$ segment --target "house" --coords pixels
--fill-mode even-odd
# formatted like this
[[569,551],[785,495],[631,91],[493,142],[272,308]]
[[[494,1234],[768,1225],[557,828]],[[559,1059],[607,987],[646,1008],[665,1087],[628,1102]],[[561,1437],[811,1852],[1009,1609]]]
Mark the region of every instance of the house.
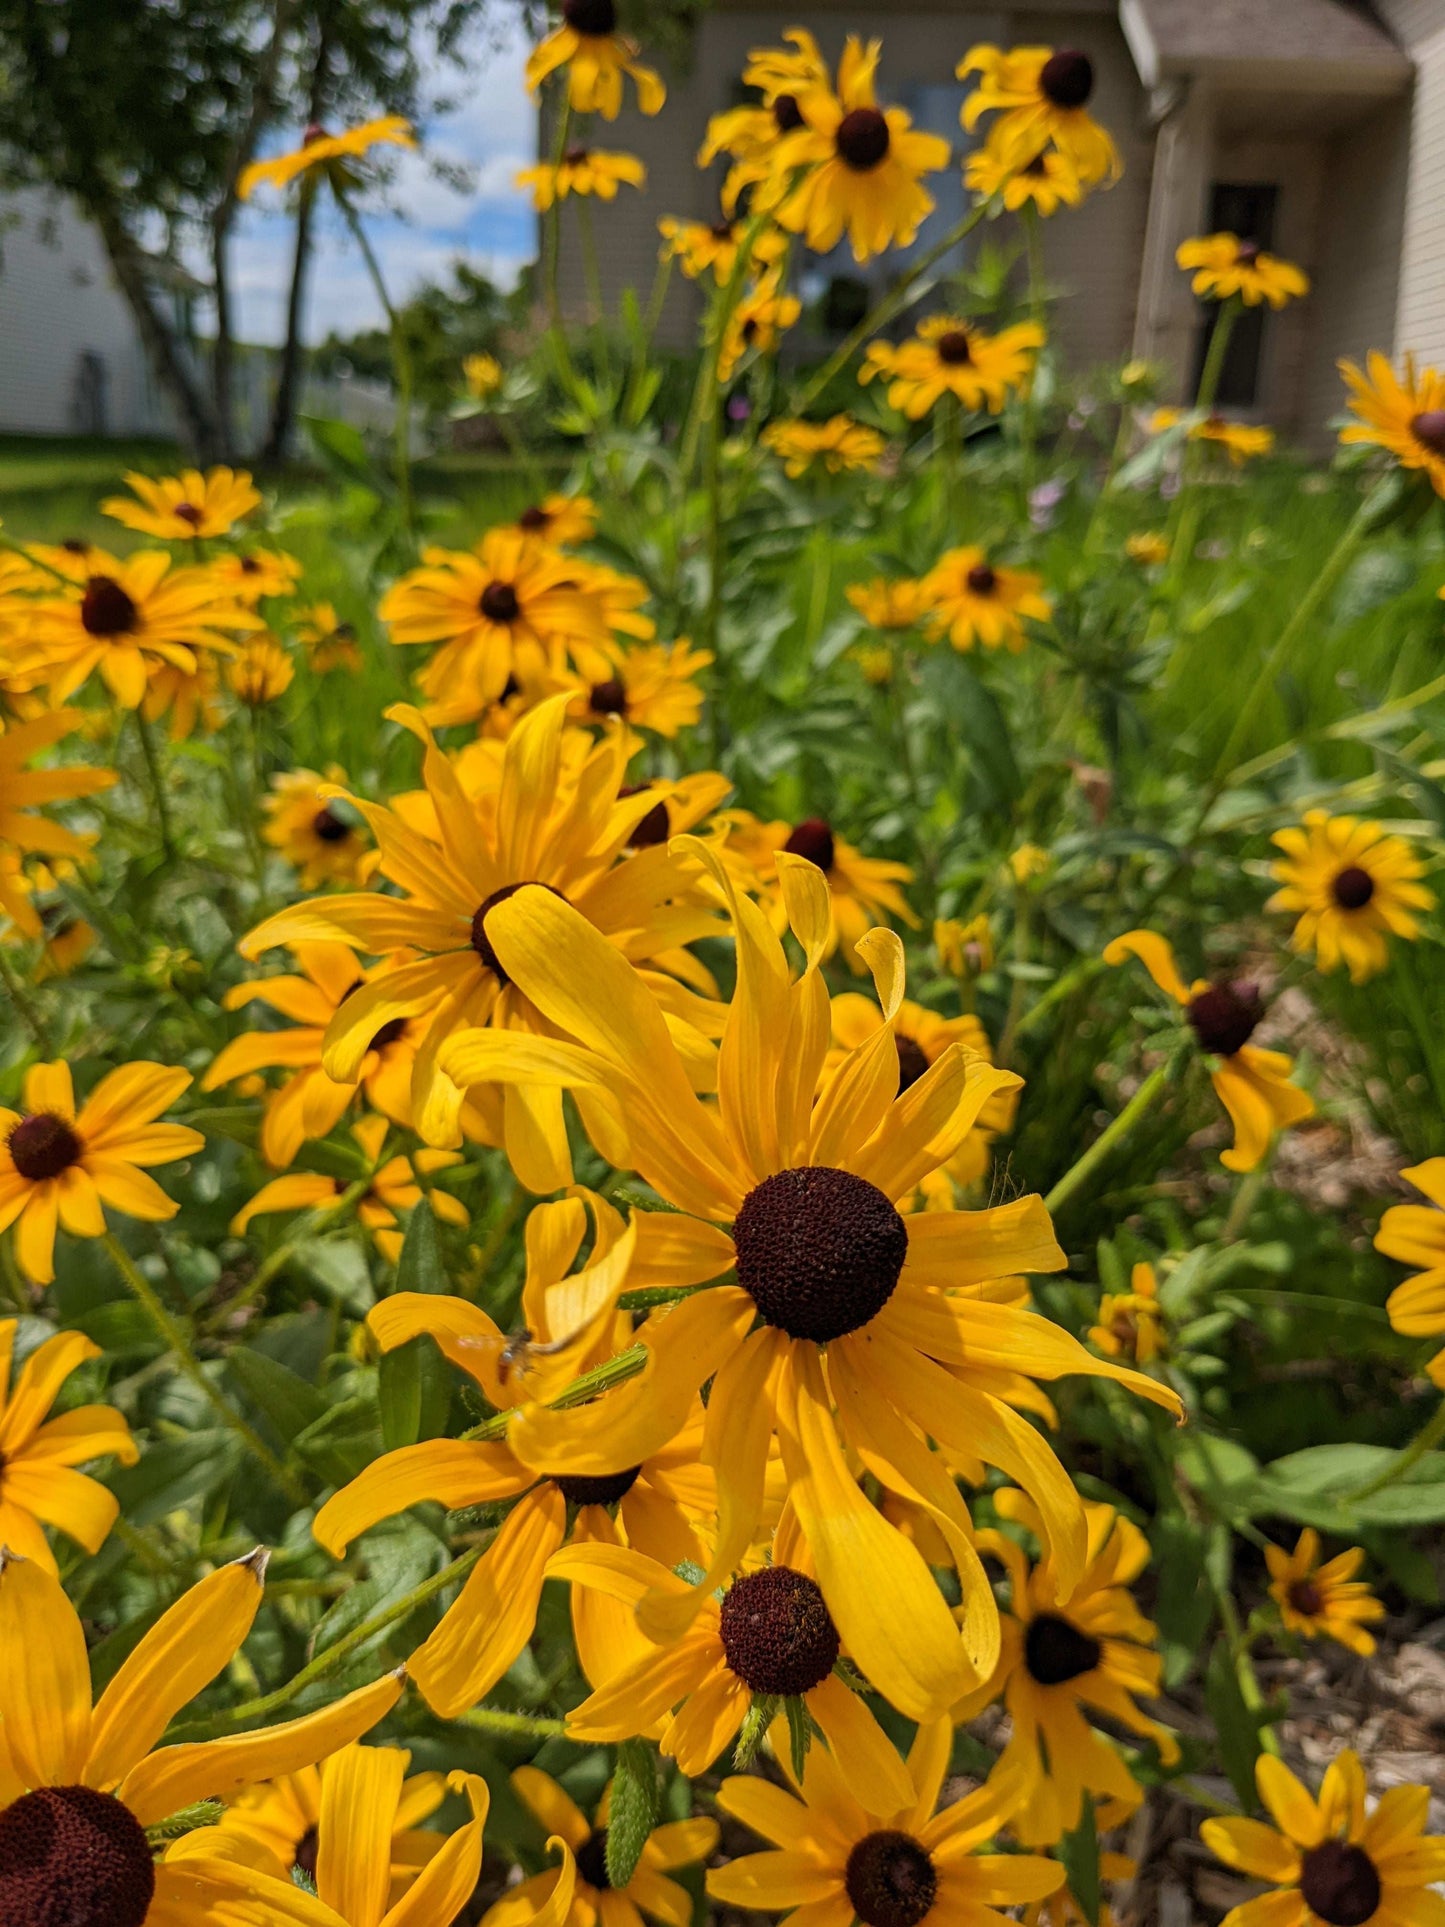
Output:
[[[1064,296],[1055,323],[1065,357],[1075,367],[1134,354],[1168,364],[1175,399],[1184,399],[1198,368],[1206,320],[1173,256],[1189,234],[1227,227],[1305,266],[1314,283],[1311,299],[1241,326],[1229,357],[1223,403],[1298,436],[1315,436],[1340,403],[1337,357],[1409,350],[1445,368],[1445,0],[1063,0],[1016,6],[930,0],[866,7],[813,0],[797,7],[717,0],[700,22],[687,72],[672,76],[663,114],[649,121],[632,112],[597,133],[598,144],[638,152],[649,168],[648,190],[596,210],[607,292],[652,286],[660,213],[715,221],[720,169],[701,174],[693,162],[708,116],[736,103],[748,49],[805,25],[834,60],[847,34],[882,35],[881,93],[929,130],[950,136],[959,158],[973,139],[958,124],[966,87],[953,78],[957,61],[976,41],[1077,47],[1090,55],[1096,78],[1092,109],[1116,137],[1125,166],[1119,183],[1044,224],[1045,273]],[[884,285],[899,256],[856,269],[846,247],[804,269],[803,293]],[[965,210],[958,166],[928,182],[940,205],[916,245],[926,247]],[[663,336],[679,347],[695,337],[698,290],[671,289]],[[573,312],[586,309],[581,251],[564,246],[562,296]]]
[[[114,284],[101,238],[63,195],[42,187],[8,193],[0,202],[0,433],[59,436],[170,436],[175,422],[151,375],[130,308]],[[165,290],[166,298],[184,303],[190,291],[180,284]]]

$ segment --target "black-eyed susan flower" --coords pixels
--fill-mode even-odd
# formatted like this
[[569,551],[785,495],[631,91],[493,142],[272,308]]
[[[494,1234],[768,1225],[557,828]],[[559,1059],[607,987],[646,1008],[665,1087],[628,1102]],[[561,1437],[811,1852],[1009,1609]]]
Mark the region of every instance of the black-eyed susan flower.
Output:
[[[1014,1727],[997,1771],[1020,1773],[1024,1792],[1013,1825],[1024,1845],[1050,1845],[1078,1824],[1085,1793],[1104,1796],[1132,1812],[1144,1797],[1121,1752],[1088,1721],[1088,1711],[1153,1742],[1166,1765],[1179,1758],[1175,1736],[1141,1710],[1136,1700],[1158,1694],[1162,1677],[1156,1630],[1139,1612],[1127,1588],[1149,1562],[1149,1546],[1139,1529],[1108,1505],[1087,1504],[1087,1557],[1078,1578],[1062,1579],[1053,1560],[1030,1562],[1019,1543],[999,1530],[979,1534],[979,1547],[997,1557],[1008,1573],[1009,1595],[1000,1660],[993,1679],[954,1708],[955,1720],[971,1719],[994,1698],[1002,1697]],[[994,1496],[999,1513],[1039,1535],[1040,1519],[1029,1496],[1006,1488]]]
[[1009,144],[991,139],[969,153],[965,165],[965,184],[984,201],[1000,195],[1005,208],[1013,212],[1031,206],[1042,217],[1052,216],[1061,205],[1076,206],[1084,199],[1084,185],[1071,159],[1057,148],[1045,147],[1028,159],[1020,160]]
[[714,661],[711,651],[695,649],[687,638],[680,638],[672,643],[633,647],[574,645],[572,652],[582,690],[570,713],[579,719],[595,723],[621,717],[629,726],[672,739],[683,730],[697,726],[705,695],[698,678]]
[[1350,411],[1358,418],[1340,431],[1340,442],[1347,445],[1368,444],[1386,449],[1404,468],[1425,473],[1437,493],[1445,496],[1445,375],[1429,367],[1418,369],[1413,355],[1406,354],[1402,373],[1397,374],[1388,359],[1377,351],[1370,351],[1364,371],[1351,361],[1341,361],[1338,366],[1350,392]]
[[1263,251],[1257,242],[1224,232],[1186,239],[1175,251],[1178,267],[1191,272],[1193,293],[1220,301],[1237,298],[1247,306],[1266,304],[1277,310],[1308,292],[1309,280],[1296,265]]
[[11,1379],[17,1320],[0,1320],[0,1546],[54,1574],[58,1569],[43,1527],[53,1526],[93,1555],[100,1550],[120,1509],[113,1492],[74,1468],[108,1456],[131,1466],[139,1455],[124,1417],[111,1406],[92,1404],[76,1408],[55,1419],[46,1415],[67,1378],[84,1362],[102,1355],[100,1348],[78,1331],[55,1334],[36,1347]]
[[363,663],[355,626],[339,618],[334,606],[328,602],[318,602],[303,610],[296,628],[296,636],[304,651],[312,674],[323,675],[342,668],[360,675]]
[[[446,1786],[467,1799],[471,1818],[440,1843],[423,1867],[396,1892],[393,1857],[406,1788],[407,1750],[393,1747],[365,1747],[352,1743],[335,1752],[320,1767],[320,1800],[314,1847],[314,1894],[290,1876],[283,1879],[234,1858],[219,1862],[236,1868],[228,1883],[225,1871],[211,1872],[212,1883],[232,1890],[212,1918],[231,1927],[440,1927],[462,1917],[480,1876],[489,1793],[482,1776],[458,1770],[448,1776]],[[187,1867],[198,1856],[235,1852],[247,1844],[233,1830],[217,1826],[181,1842],[164,1863],[167,1869]],[[571,1885],[571,1858],[564,1848],[563,1884]],[[544,1927],[561,1927],[560,1911],[547,1917]]]
[[[1215,446],[1227,454],[1233,466],[1239,467],[1249,460],[1265,456],[1272,452],[1275,444],[1274,432],[1266,426],[1235,421],[1213,414],[1186,421],[1185,438],[1191,443]],[[1175,428],[1187,419],[1185,411],[1170,406],[1153,410],[1148,421],[1149,433],[1160,434]]]
[[1364,1627],[1385,1617],[1385,1607],[1356,1575],[1366,1560],[1363,1548],[1353,1547],[1323,1562],[1319,1534],[1313,1527],[1305,1527],[1292,1552],[1270,1543],[1264,1549],[1270,1577],[1269,1592],[1279,1609],[1284,1629],[1306,1639],[1330,1638],[1364,1658],[1375,1651],[1376,1640]]
[[100,505],[102,512],[138,533],[173,541],[221,537],[227,535],[259,507],[262,499],[249,472],[222,466],[203,472],[191,469],[176,477],[152,478],[133,471],[123,476],[135,499],[120,496],[107,498]]
[[808,818],[794,824],[779,820],[764,823],[745,810],[726,811],[719,819],[727,827],[727,854],[740,860],[748,887],[762,896],[777,932],[787,929],[788,915],[782,872],[783,857],[801,857],[818,868],[827,880],[829,917],[824,953],[826,959],[839,950],[855,975],[866,968],[856,949],[859,939],[884,917],[916,928],[918,920],[900,887],[914,880],[911,867],[891,860],[869,857],[835,831],[824,818]]
[[926,609],[921,582],[911,578],[889,578],[877,577],[866,583],[849,585],[845,592],[848,601],[871,627],[882,630],[908,630],[918,624]]
[[[735,218],[711,224],[666,216],[659,219],[658,227],[663,239],[661,259],[676,260],[687,278],[697,280],[710,273],[719,287],[726,286],[732,275],[745,231],[744,223]],[[788,246],[787,236],[769,227],[753,238],[749,262],[768,268],[781,259]]]
[[1425,1785],[1391,1786],[1367,1814],[1365,1776],[1355,1751],[1345,1748],[1326,1770],[1317,1801],[1278,1757],[1262,1753],[1254,1767],[1258,1791],[1272,1825],[1247,1818],[1207,1819],[1200,1828],[1202,1841],[1225,1865],[1267,1884],[1268,1891],[1232,1909],[1221,1927],[1437,1927],[1445,1917],[1445,1901],[1433,1889],[1445,1876],[1445,1837],[1425,1835],[1431,1790]]
[[1128,1291],[1102,1294],[1096,1324],[1088,1333],[1089,1341],[1111,1357],[1127,1359],[1139,1365],[1147,1365],[1163,1353],[1166,1341],[1164,1319],[1158,1296],[1158,1283],[1153,1266],[1144,1261],[1132,1265]]
[[786,45],[752,48],[743,75],[743,85],[756,91],[760,104],[734,107],[711,117],[696,163],[705,170],[723,153],[732,160],[720,197],[727,215],[735,214],[745,192],[754,211],[773,205],[786,186],[788,177],[774,165],[781,140],[804,126],[799,100],[806,92],[829,86],[829,71],[813,35],[807,29],[793,28],[783,34]]
[[533,540],[560,549],[572,548],[591,539],[597,529],[598,513],[595,502],[587,496],[553,492],[531,504],[521,512],[513,526],[517,532]]
[[485,401],[502,387],[505,377],[501,362],[490,353],[478,352],[465,356],[462,363],[463,380],[468,396],[475,401]]
[[[893,1025],[899,1063],[899,1093],[909,1089],[955,1043],[991,1064],[992,1048],[981,1021],[969,1012],[950,1019],[906,998],[900,1003]],[[950,1209],[954,1201],[950,1180],[966,1186],[976,1181],[986,1171],[993,1138],[1011,1129],[1017,1107],[1017,1090],[997,1091],[980,1110],[976,1126],[938,1175],[943,1180],[932,1194],[934,1203],[941,1198]],[[884,1023],[883,1012],[873,1000],[852,991],[834,996],[831,1003],[831,1025],[836,1044],[843,1052],[860,1048]]]
[[[1435,1337],[1445,1334],[1445,1207],[1445,1158],[1435,1158],[1402,1170],[1400,1176],[1431,1201],[1429,1206],[1411,1204],[1392,1206],[1383,1214],[1374,1244],[1383,1254],[1419,1270],[1392,1291],[1386,1307],[1392,1328],[1408,1337]],[[1445,1349],[1428,1364],[1427,1371],[1433,1382],[1445,1390]]]
[[988,649],[1022,650],[1027,638],[1026,621],[1049,622],[1053,610],[1039,574],[992,563],[981,546],[968,545],[947,551],[921,583],[921,594],[927,610],[926,633],[931,641],[946,637],[955,649],[965,652],[980,644]]
[[353,1078],[343,1083],[330,1078],[321,1066],[325,1036],[339,1009],[368,979],[353,951],[340,941],[297,941],[292,947],[300,973],[273,976],[229,987],[221,1001],[228,1011],[259,1001],[294,1021],[294,1029],[253,1029],[224,1046],[207,1070],[200,1088],[208,1091],[252,1077],[264,1069],[281,1068],[291,1074],[266,1099],[260,1138],[261,1155],[275,1168],[289,1168],[305,1140],[327,1136],[361,1091],[372,1108],[402,1127],[411,1124],[411,1082],[419,1030],[405,1019],[389,1019],[373,1032]]
[[531,52],[524,73],[529,90],[534,93],[551,74],[565,67],[568,103],[574,113],[598,113],[608,120],[615,120],[622,107],[625,75],[635,83],[638,109],[645,115],[657,115],[665,101],[665,88],[659,74],[640,63],[636,44],[618,32],[615,0],[561,0],[561,24]]
[[642,1927],[644,1916],[668,1927],[687,1927],[694,1906],[690,1895],[670,1874],[709,1857],[718,1842],[718,1824],[703,1816],[665,1822],[651,1829],[627,1886],[614,1890],[606,1871],[606,1831],[610,1808],[610,1786],[590,1821],[557,1781],[533,1765],[515,1769],[509,1779],[520,1801],[549,1835],[565,1842],[575,1861],[576,1879],[570,1908],[557,1907],[558,1872],[550,1871],[521,1880],[483,1915],[482,1927],[537,1927],[542,1909],[564,1927]]
[[[249,1855],[268,1855],[271,1865],[265,1869],[284,1881],[298,1871],[315,1884],[323,1800],[323,1769],[311,1765],[296,1772],[243,1789],[234,1799],[217,1825],[217,1834],[246,1844]],[[422,1826],[442,1804],[448,1791],[446,1775],[436,1770],[407,1775],[402,1781],[394,1812],[390,1848],[390,1885],[386,1905],[394,1904],[444,1845],[445,1835]],[[333,1784],[329,1796],[334,1803],[338,1787]]]
[[227,589],[242,605],[253,606],[263,600],[288,596],[294,591],[302,573],[302,564],[297,558],[276,549],[252,547],[213,557],[209,566],[216,581]]
[[484,705],[500,696],[510,677],[538,679],[569,638],[602,643],[608,638],[605,617],[595,598],[581,584],[577,563],[522,530],[490,530],[474,552],[425,550],[422,566],[403,575],[382,598],[379,612],[397,645],[438,645],[417,678],[417,685],[438,710],[438,720],[450,720],[459,701]]
[[914,421],[929,413],[944,395],[953,394],[964,408],[1000,413],[1010,394],[1024,391],[1031,378],[1036,357],[1045,340],[1043,329],[1035,322],[1022,322],[993,335],[956,317],[941,315],[926,318],[913,338],[899,345],[879,340],[870,343],[858,376],[862,383],[881,375],[887,382],[889,404]]
[[226,666],[226,680],[233,694],[248,708],[259,709],[277,702],[290,686],[295,677],[295,663],[275,635],[264,634],[246,638]]
[[[469,1213],[460,1199],[441,1188],[422,1184],[461,1161],[459,1152],[423,1148],[379,1161],[390,1127],[387,1118],[367,1114],[350,1131],[370,1169],[368,1187],[355,1204],[358,1221],[370,1233],[379,1252],[390,1265],[398,1261],[404,1240],[400,1219],[426,1196],[437,1218],[457,1226],[469,1222]],[[350,1187],[346,1178],[308,1172],[290,1172],[265,1184],[231,1220],[231,1235],[241,1238],[256,1216],[310,1210],[336,1203]]]
[[[656,805],[640,792],[622,796],[628,748],[618,731],[574,754],[566,742],[569,695],[563,691],[523,717],[503,746],[495,784],[473,799],[417,712],[403,705],[386,712],[423,741],[427,829],[415,830],[397,810],[349,798],[377,837],[379,878],[401,891],[329,895],[280,911],[243,940],[243,955],[255,956],[276,945],[329,939],[388,960],[388,968],[346,999],[329,1022],[323,1046],[323,1068],[337,1083],[353,1083],[381,1028],[399,1019],[417,1025],[412,1091],[412,1123],[426,1142],[446,1149],[457,1141],[463,1094],[438,1063],[439,1048],[458,1028],[476,1023],[533,1031],[539,1020],[492,946],[489,919],[517,890],[534,881],[573,906],[647,976],[685,1024],[705,1014],[667,971],[698,979],[683,946],[720,928],[718,914],[664,848],[632,849],[632,832]],[[502,1139],[524,1184],[543,1195],[572,1181],[560,1086],[509,1087],[497,1108]]]
[[1032,46],[1004,50],[987,43],[973,47],[955,69],[960,81],[977,72],[981,78],[961,109],[962,127],[971,132],[986,113],[999,113],[988,138],[996,153],[1022,166],[1052,145],[1063,155],[1084,187],[1116,179],[1122,170],[1118,152],[1110,135],[1087,111],[1095,80],[1092,60],[1081,50]]
[[333,764],[323,776],[307,768],[273,775],[270,794],[263,800],[263,840],[278,851],[299,873],[301,888],[311,890],[329,882],[356,882],[369,852],[369,840],[362,820],[336,802],[336,792],[345,782],[345,772]]
[[992,929],[987,914],[981,913],[965,923],[956,918],[935,920],[933,931],[933,939],[940,966],[945,972],[961,980],[974,979],[992,968],[995,960],[995,946]]
[[767,355],[774,352],[784,332],[795,324],[801,313],[801,303],[797,297],[784,291],[780,270],[774,269],[759,278],[732,308],[719,348],[717,374],[720,382],[729,382],[742,358],[749,354]]
[[1261,1048],[1249,1042],[1265,1014],[1265,1002],[1257,986],[1248,981],[1199,979],[1187,986],[1178,970],[1170,944],[1157,933],[1135,929],[1108,943],[1101,956],[1111,967],[1137,957],[1159,989],[1180,1008],[1201,1050],[1210,1061],[1210,1080],[1235,1129],[1234,1145],[1221,1154],[1221,1163],[1238,1173],[1254,1170],[1266,1155],[1276,1133],[1314,1115],[1313,1099],[1291,1081],[1294,1065],[1286,1054]]
[[1313,955],[1320,970],[1329,973],[1344,963],[1354,984],[1363,983],[1388,966],[1388,938],[1414,942],[1421,932],[1418,913],[1435,907],[1435,895],[1419,882],[1425,866],[1405,839],[1387,832],[1380,823],[1311,809],[1300,826],[1277,831],[1272,839],[1284,854],[1271,863],[1271,874],[1280,887],[1265,908],[1298,914],[1289,942],[1295,951]]
[[542,163],[516,173],[515,185],[531,189],[534,208],[541,213],[570,196],[614,201],[622,184],[641,188],[646,182],[646,168],[638,156],[577,145],[566,150],[557,164]]
[[174,742],[185,741],[194,734],[198,726],[208,734],[218,731],[224,721],[218,658],[209,652],[196,655],[194,671],[188,671],[169,663],[156,663],[151,666],[141,713],[148,722],[167,718],[168,733]]
[[810,1748],[800,1781],[791,1768],[786,1730],[774,1729],[772,1750],[793,1791],[786,1791],[758,1777],[728,1778],[717,1794],[720,1809],[775,1845],[773,1850],[739,1857],[707,1875],[708,1894],[729,1907],[786,1914],[804,1922],[860,1922],[866,1927],[1003,1927],[1015,1907],[1050,1894],[1064,1884],[1063,1866],[1033,1854],[980,1852],[1007,1822],[1019,1791],[1017,1780],[993,1776],[985,1787],[936,1812],[952,1749],[952,1724],[943,1719],[921,1724],[906,1759],[915,1797],[905,1805],[893,1807],[880,1786],[877,1797],[859,1799],[823,1748]]
[[238,193],[241,200],[248,200],[259,184],[283,188],[304,177],[323,172],[340,193],[357,186],[359,177],[352,164],[380,145],[393,145],[412,150],[418,145],[410,123],[402,116],[389,114],[334,135],[318,124],[307,127],[299,148],[249,165],[240,178]]
[[[994,1662],[998,1622],[959,1492],[924,1437],[960,1444],[976,1459],[1020,1467],[1048,1518],[1052,1560],[1071,1585],[1083,1567],[1084,1525],[1079,1500],[1041,1437],[999,1396],[1020,1378],[1100,1371],[1173,1408],[1167,1389],[1093,1358],[1056,1325],[969,1295],[987,1279],[1058,1268],[1062,1261],[1046,1211],[1035,1196],[986,1212],[900,1215],[896,1204],[957,1150],[990,1097],[1020,1081],[954,1045],[900,1097],[893,1023],[903,991],[902,945],[891,931],[872,931],[862,942],[888,1021],[825,1076],[830,1032],[821,963],[833,922],[826,880],[814,863],[784,853],[777,858],[788,920],[806,961],[795,981],[781,941],[758,906],[739,893],[718,851],[696,838],[672,846],[702,866],[732,907],[739,975],[717,1059],[717,1107],[700,1101],[668,1020],[642,981],[575,909],[547,890],[526,889],[493,911],[488,932],[507,971],[569,1045],[474,1031],[455,1036],[440,1054],[448,1074],[465,1083],[546,1073],[582,1089],[614,1163],[637,1171],[676,1212],[666,1219],[681,1300],[637,1334],[648,1356],[640,1376],[573,1412],[526,1409],[508,1433],[512,1451],[539,1470],[604,1476],[638,1464],[688,1422],[699,1387],[711,1378],[703,1456],[719,1475],[720,1527],[709,1571],[685,1596],[650,1594],[638,1607],[643,1628],[676,1636],[758,1536],[771,1439],[778,1438],[794,1515],[838,1633],[870,1681],[910,1717],[933,1717]],[[884,1484],[896,1479],[924,1498],[962,1575],[963,1625],[955,1625],[921,1556],[860,1491],[846,1452],[851,1445]]]
[[1159,567],[1168,562],[1171,552],[1169,540],[1163,533],[1156,531],[1137,531],[1130,534],[1125,541],[1125,553],[1129,559],[1143,567]]
[[174,1162],[204,1148],[204,1137],[188,1127],[155,1122],[192,1081],[188,1071],[142,1061],[116,1068],[101,1079],[77,1111],[68,1063],[33,1064],[26,1073],[20,1114],[0,1107],[0,1230],[15,1226],[15,1254],[22,1272],[39,1285],[54,1280],[53,1247],[57,1224],[76,1237],[103,1237],[106,1232],[104,1204],[135,1218],[161,1222],[174,1216],[178,1207],[142,1168]]
[[772,423],[764,430],[761,439],[783,463],[787,476],[797,480],[819,461],[831,475],[875,468],[885,451],[886,439],[878,430],[858,422],[843,412],[820,424],[796,419]]
[[874,83],[882,43],[849,36],[839,65],[836,92],[821,84],[796,97],[803,124],[779,143],[772,162],[781,181],[798,169],[807,170],[776,207],[776,217],[782,228],[802,236],[810,250],[826,254],[847,234],[855,259],[861,263],[893,246],[909,246],[936,202],[922,184],[922,176],[947,167],[950,149],[941,137],[912,129],[911,117],[901,108],[879,108]]
[[[442,1622],[409,1662],[409,1673],[434,1712],[452,1719],[478,1701],[514,1662],[532,1635],[549,1561],[565,1542],[636,1545],[665,1567],[706,1558],[697,1528],[717,1504],[712,1475],[698,1463],[703,1412],[695,1397],[679,1431],[622,1472],[541,1476],[502,1442],[438,1439],[385,1454],[330,1499],[315,1518],[315,1538],[335,1558],[376,1523],[416,1503],[439,1502],[453,1509],[515,1501]],[[522,1339],[508,1338],[488,1315],[465,1300],[433,1294],[399,1292],[384,1299],[368,1314],[368,1327],[384,1352],[427,1332],[498,1410],[512,1413],[559,1393],[575,1376],[627,1348],[630,1321],[614,1309],[622,1286],[666,1276],[669,1222],[627,1225],[602,1199],[583,1193],[533,1210],[529,1217]],[[622,1604],[578,1590],[573,1590],[573,1629],[583,1673],[599,1684],[647,1643]],[[585,1266],[571,1272],[590,1220],[595,1238]],[[634,1269],[639,1246],[650,1262]]]
[[[802,1716],[817,1725],[847,1782],[859,1797],[879,1796],[888,1805],[906,1805],[912,1792],[905,1768],[866,1704],[835,1672],[842,1650],[840,1635],[816,1579],[782,1560],[775,1549],[774,1561],[731,1574],[718,1598],[706,1598],[680,1641],[655,1646],[623,1661],[591,1696],[567,1715],[568,1734],[587,1743],[613,1743],[661,1723],[659,1747],[690,1779],[704,1773],[733,1741],[760,1703],[764,1719],[780,1702],[797,1701]],[[549,1575],[635,1606],[650,1593],[685,1595],[687,1583],[653,1560],[623,1547],[581,1544],[560,1550],[549,1564]]]
[[0,1920],[27,1924],[104,1922],[105,1927],[170,1927],[211,1919],[210,1907],[265,1877],[233,1861],[195,1849],[157,1862],[146,1831],[194,1804],[228,1795],[249,1783],[297,1770],[348,1744],[385,1716],[400,1696],[404,1677],[395,1673],[315,1713],[267,1729],[198,1744],[157,1746],[171,1719],[228,1666],[249,1633],[263,1596],[265,1554],[255,1554],[208,1574],[166,1610],[128,1655],[94,1703],[84,1630],[58,1581],[40,1564],[0,1551],[0,1716],[7,1746],[0,1776]]
[[[26,855],[84,861],[90,856],[90,844],[76,832],[39,813],[45,804],[73,801],[112,786],[116,780],[115,770],[78,766],[32,770],[25,765],[77,729],[83,720],[80,710],[56,708],[25,722],[0,724],[0,850]],[[12,882],[0,874],[0,909],[25,936],[36,939],[44,933],[19,870]]]
[[856,664],[866,683],[876,688],[886,687],[892,682],[896,667],[893,650],[885,643],[860,643],[847,650],[847,659]]
[[97,670],[113,698],[124,708],[138,708],[146,697],[148,677],[155,669],[169,665],[189,674],[196,671],[198,650],[234,653],[234,635],[262,628],[261,619],[219,584],[212,570],[204,566],[174,567],[168,553],[141,550],[122,560],[91,548],[68,590],[44,597],[37,603],[32,634],[37,660],[43,665],[53,703],[65,702]]

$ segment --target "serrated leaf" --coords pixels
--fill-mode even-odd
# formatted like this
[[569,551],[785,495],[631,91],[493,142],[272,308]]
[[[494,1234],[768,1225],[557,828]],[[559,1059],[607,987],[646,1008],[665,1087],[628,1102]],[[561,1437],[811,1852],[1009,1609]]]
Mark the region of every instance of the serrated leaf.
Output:
[[661,1813],[661,1781],[654,1749],[641,1739],[628,1739],[618,1747],[611,1792],[606,1843],[606,1865],[609,1883],[615,1892],[625,1887],[633,1876],[645,1845]]
[[789,1730],[790,1746],[790,1759],[794,1774],[798,1780],[802,1781],[807,1755],[813,1738],[813,1726],[805,1703],[801,1697],[791,1696],[783,1702]]

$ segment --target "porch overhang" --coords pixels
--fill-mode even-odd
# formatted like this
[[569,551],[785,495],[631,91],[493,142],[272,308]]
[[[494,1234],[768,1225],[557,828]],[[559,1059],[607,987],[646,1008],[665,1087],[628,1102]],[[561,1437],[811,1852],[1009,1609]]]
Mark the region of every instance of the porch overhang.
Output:
[[1285,97],[1363,107],[1407,92],[1413,82],[1414,64],[1387,32],[1348,0],[1184,0],[1119,0],[1119,22],[1143,85],[1152,91],[1184,79],[1207,82],[1219,94]]

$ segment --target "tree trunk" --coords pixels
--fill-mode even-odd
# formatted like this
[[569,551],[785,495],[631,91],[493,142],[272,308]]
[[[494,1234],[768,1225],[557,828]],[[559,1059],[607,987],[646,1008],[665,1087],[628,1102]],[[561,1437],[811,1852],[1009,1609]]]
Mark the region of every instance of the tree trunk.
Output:
[[294,422],[303,354],[300,332],[306,283],[312,248],[312,224],[316,194],[314,181],[303,178],[297,217],[293,263],[288,301],[286,337],[282,348],[267,439],[258,458],[262,466],[277,466],[284,462]]
[[126,229],[115,206],[103,194],[81,195],[82,205],[101,235],[118,285],[132,311],[152,372],[174,408],[181,431],[195,459],[202,464],[220,459],[223,451],[217,423],[204,393],[187,363],[179,337],[156,303],[147,280],[142,252]]

